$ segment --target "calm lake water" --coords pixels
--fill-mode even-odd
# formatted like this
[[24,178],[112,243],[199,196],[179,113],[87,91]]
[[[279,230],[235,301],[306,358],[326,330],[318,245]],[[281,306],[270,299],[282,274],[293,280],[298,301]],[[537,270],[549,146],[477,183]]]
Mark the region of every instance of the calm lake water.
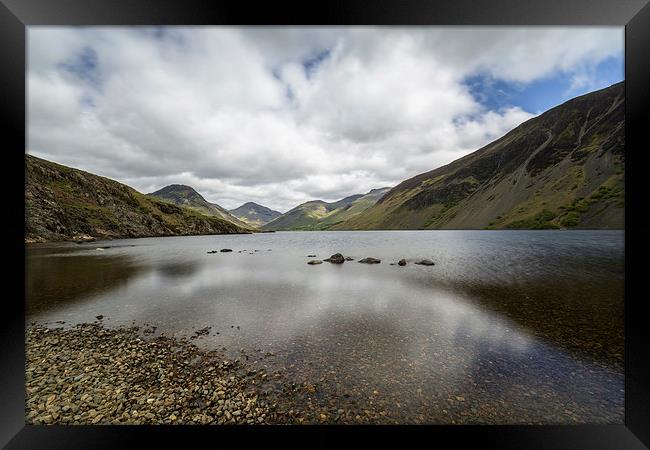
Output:
[[[623,343],[624,231],[493,231],[281,232],[260,234],[130,239],[80,244],[68,243],[27,246],[27,321],[69,326],[103,315],[106,326],[145,324],[157,327],[154,334],[189,338],[198,330],[210,325],[210,334],[191,341],[199,346],[221,349],[230,356],[245,358],[249,363],[285,372],[298,382],[307,381],[315,387],[317,401],[360,410],[370,409],[390,423],[622,423],[624,410]],[[308,254],[323,259],[338,251],[357,260],[369,256],[381,259],[381,264],[369,265],[347,260],[344,264],[307,265]],[[434,260],[435,266],[413,265],[420,257]],[[207,254],[206,251],[232,248],[232,253]],[[390,265],[403,257],[409,262],[405,267]]]

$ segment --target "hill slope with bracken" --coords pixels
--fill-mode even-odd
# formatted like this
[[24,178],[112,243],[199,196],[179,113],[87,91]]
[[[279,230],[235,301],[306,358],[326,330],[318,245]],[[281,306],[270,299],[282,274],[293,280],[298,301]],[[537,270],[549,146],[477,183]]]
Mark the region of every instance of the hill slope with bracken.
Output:
[[82,235],[98,238],[126,238],[156,236],[247,233],[248,231],[220,218],[208,216],[187,208],[178,206],[162,200],[146,196],[130,187],[113,180],[51,162],[29,155],[25,155],[26,171],[25,198],[25,242],[61,241],[74,239]]
[[472,153],[449,164],[416,176],[397,185],[374,205],[355,217],[337,225],[332,229],[485,229],[598,228],[624,228],[624,142],[624,81],[606,88],[575,98],[523,123],[499,139]]

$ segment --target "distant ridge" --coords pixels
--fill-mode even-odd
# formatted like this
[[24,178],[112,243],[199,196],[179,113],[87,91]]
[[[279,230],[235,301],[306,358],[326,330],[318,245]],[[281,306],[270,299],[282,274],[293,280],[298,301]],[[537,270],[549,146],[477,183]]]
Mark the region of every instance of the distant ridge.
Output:
[[335,225],[356,216],[377,202],[390,188],[386,187],[379,189],[374,189],[365,194],[357,194],[349,196],[335,202],[328,203],[321,200],[311,201],[301,204],[263,226],[261,230],[323,230],[330,229]]
[[243,222],[249,225],[257,228],[262,226],[283,214],[279,212],[253,202],[247,202],[239,207],[229,211],[231,214]]

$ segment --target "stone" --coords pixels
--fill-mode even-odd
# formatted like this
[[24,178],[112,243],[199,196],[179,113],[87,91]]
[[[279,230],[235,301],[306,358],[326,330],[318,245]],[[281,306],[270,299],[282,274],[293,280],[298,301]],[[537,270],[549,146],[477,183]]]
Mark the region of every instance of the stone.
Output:
[[371,257],[367,257],[358,261],[359,263],[372,264],[377,264],[381,263],[381,260]]
[[313,265],[322,264],[322,261],[320,260],[311,260],[306,264]]
[[341,253],[337,253],[324,260],[325,261],[336,264],[342,264],[345,260],[345,259]]
[[225,248],[223,249],[222,249],[219,251],[224,253],[227,252],[232,252],[232,249]]
[[400,266],[404,266],[408,264],[407,263],[405,259],[400,259],[402,260],[399,260],[397,264]]
[[432,266],[436,264],[432,261],[428,259],[423,259],[416,262],[414,263],[416,264],[421,265]]

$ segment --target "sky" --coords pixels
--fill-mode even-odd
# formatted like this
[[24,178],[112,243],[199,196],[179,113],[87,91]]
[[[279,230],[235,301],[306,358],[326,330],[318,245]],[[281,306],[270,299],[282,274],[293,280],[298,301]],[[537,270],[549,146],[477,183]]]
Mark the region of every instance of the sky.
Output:
[[624,29],[620,27],[96,27],[28,27],[27,51],[27,153],[117,180],[147,194],[172,183],[191,185],[208,200],[230,209],[250,201],[284,212],[303,202],[315,199],[330,201],[394,184],[448,163],[482,147],[523,122],[571,98],[624,80]]

